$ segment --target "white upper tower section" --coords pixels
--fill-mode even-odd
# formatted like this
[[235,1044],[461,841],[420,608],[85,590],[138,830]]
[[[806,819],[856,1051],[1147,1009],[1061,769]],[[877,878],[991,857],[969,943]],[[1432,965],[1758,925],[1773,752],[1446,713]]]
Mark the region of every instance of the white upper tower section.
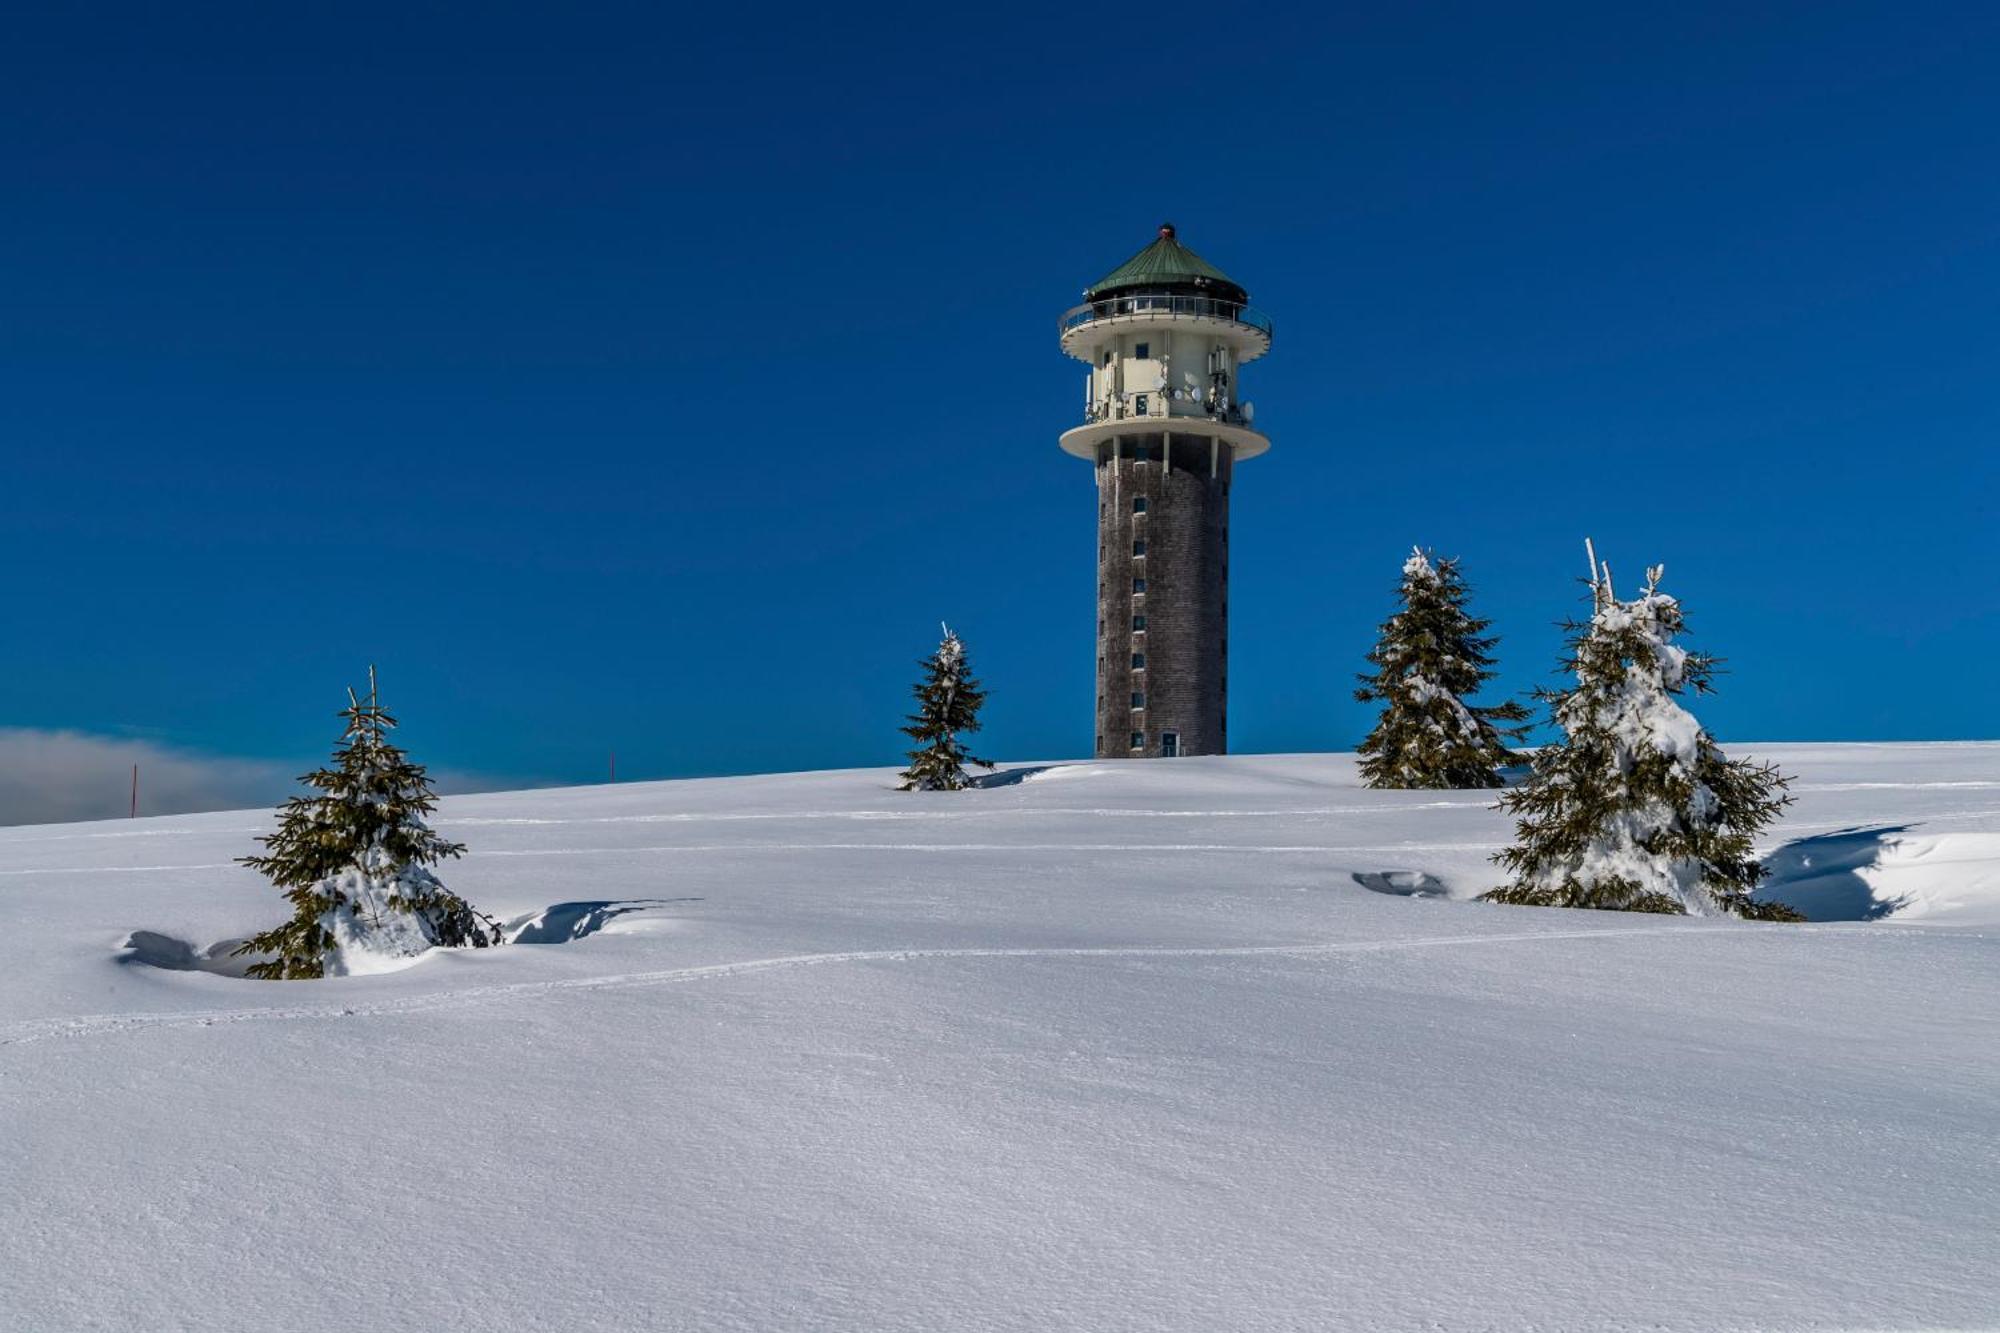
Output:
[[1269,350],[1273,334],[1270,319],[1250,306],[1245,290],[1179,242],[1170,223],[1151,244],[1086,292],[1086,302],[1063,315],[1060,331],[1063,352],[1087,363],[1083,425],[1060,436],[1064,451],[1090,460],[1099,457],[1099,447],[1122,436],[1163,433],[1208,438],[1227,445],[1237,461],[1267,452],[1271,441],[1253,428],[1254,408],[1243,398],[1240,369]]

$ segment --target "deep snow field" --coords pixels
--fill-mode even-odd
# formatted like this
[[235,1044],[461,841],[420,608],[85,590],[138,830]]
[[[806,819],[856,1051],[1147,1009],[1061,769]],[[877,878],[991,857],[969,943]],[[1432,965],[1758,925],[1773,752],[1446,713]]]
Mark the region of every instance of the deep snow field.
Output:
[[206,947],[279,921],[287,909],[264,880],[232,864],[271,823],[266,811],[0,831],[0,1329],[1180,1330],[2000,1327],[2000,745],[1744,746],[1796,776],[1797,803],[1769,841],[1783,896],[1821,920],[1789,926],[1503,907],[1461,901],[1496,882],[1484,862],[1509,833],[1486,794],[1365,792],[1345,754],[1013,767],[970,794],[897,794],[887,769],[522,792],[447,799],[438,826],[472,847],[445,882],[542,943],[429,956],[401,972],[308,983],[257,983],[203,969]]

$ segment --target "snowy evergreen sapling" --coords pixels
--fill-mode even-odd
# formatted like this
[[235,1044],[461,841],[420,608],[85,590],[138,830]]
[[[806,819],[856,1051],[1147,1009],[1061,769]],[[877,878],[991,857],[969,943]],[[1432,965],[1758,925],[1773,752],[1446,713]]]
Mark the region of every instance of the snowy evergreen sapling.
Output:
[[1360,678],[1357,700],[1385,704],[1376,725],[1359,749],[1363,780],[1373,788],[1491,788],[1501,786],[1499,769],[1515,761],[1506,744],[1522,737],[1527,710],[1515,701],[1480,708],[1465,701],[1493,676],[1491,651],[1498,640],[1484,633],[1491,622],[1471,616],[1465,608],[1469,592],[1454,558],[1435,562],[1419,547],[1405,561],[1399,592],[1401,608],[1381,626],[1379,640],[1367,658],[1376,671]]
[[488,947],[502,942],[496,923],[447,890],[428,868],[465,849],[436,835],[424,821],[436,805],[426,772],[387,739],[396,722],[380,705],[372,666],[365,700],[349,692],[345,731],[331,767],[318,769],[300,779],[318,794],[291,798],[281,809],[279,829],[262,839],[267,853],[239,859],[272,879],[295,909],[291,921],[249,939],[236,953],[268,955],[247,970],[259,979],[312,979],[356,970],[365,957],[411,957],[431,947]]
[[903,772],[901,790],[961,790],[973,784],[965,766],[993,767],[992,762],[968,756],[958,734],[977,732],[981,725],[976,717],[985,695],[969,669],[963,643],[947,626],[943,626],[943,638],[934,656],[919,663],[925,675],[912,689],[919,706],[901,730],[918,743],[908,754],[911,766]]
[[1716,660],[1675,645],[1684,623],[1678,601],[1658,590],[1663,567],[1649,568],[1643,593],[1631,602],[1616,599],[1608,566],[1600,566],[1590,549],[1592,614],[1588,622],[1570,622],[1566,667],[1576,678],[1570,689],[1538,691],[1566,739],[1536,752],[1527,782],[1501,795],[1499,807],[1516,816],[1516,842],[1494,858],[1512,873],[1512,883],[1483,895],[1487,900],[1517,904],[1796,920],[1803,917],[1787,906],[1752,899],[1765,871],[1753,855],[1753,839],[1792,799],[1775,767],[1725,759],[1715,741],[1675,699],[1684,692],[1709,693]]

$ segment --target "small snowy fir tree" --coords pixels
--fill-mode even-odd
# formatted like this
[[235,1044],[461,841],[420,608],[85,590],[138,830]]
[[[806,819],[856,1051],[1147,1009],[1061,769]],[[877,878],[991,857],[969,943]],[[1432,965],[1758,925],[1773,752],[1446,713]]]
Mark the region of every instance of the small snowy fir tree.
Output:
[[1376,726],[1359,748],[1365,785],[1378,788],[1491,788],[1501,786],[1499,769],[1515,761],[1506,742],[1519,740],[1528,711],[1516,701],[1480,708],[1465,701],[1493,676],[1491,650],[1498,640],[1484,633],[1491,622],[1470,616],[1465,606],[1469,591],[1454,559],[1435,562],[1420,547],[1405,561],[1399,593],[1402,607],[1381,626],[1378,643],[1366,658],[1377,670],[1360,678],[1357,700],[1385,704]]
[[1658,590],[1663,567],[1649,568],[1643,593],[1631,602],[1616,599],[1608,566],[1600,566],[1589,544],[1593,614],[1588,622],[1570,622],[1567,669],[1576,675],[1571,689],[1541,692],[1566,740],[1537,751],[1526,783],[1501,795],[1500,808],[1517,816],[1516,844],[1494,858],[1512,872],[1512,883],[1483,895],[1489,902],[1787,920],[1804,919],[1789,906],[1752,899],[1765,872],[1753,854],[1753,839],[1792,800],[1776,768],[1726,759],[1713,739],[1675,699],[1685,692],[1708,693],[1717,660],[1676,646],[1684,622],[1678,601]]
[[411,957],[433,947],[487,947],[501,943],[498,925],[447,890],[428,868],[465,850],[437,836],[424,821],[436,804],[424,767],[413,763],[386,736],[397,723],[380,705],[372,666],[365,700],[349,692],[345,731],[331,767],[318,769],[300,779],[319,794],[292,798],[280,811],[280,828],[262,839],[267,853],[239,859],[272,879],[295,909],[291,921],[249,939],[236,953],[266,956],[246,970],[251,977],[276,980],[311,979],[368,969],[368,959]]
[[912,687],[919,709],[909,716],[902,731],[918,743],[908,754],[911,766],[902,773],[901,790],[947,791],[963,789],[973,784],[965,766],[994,767],[989,761],[968,756],[958,734],[979,731],[978,712],[985,694],[969,670],[963,643],[946,625],[941,644],[932,657],[919,663],[925,677]]

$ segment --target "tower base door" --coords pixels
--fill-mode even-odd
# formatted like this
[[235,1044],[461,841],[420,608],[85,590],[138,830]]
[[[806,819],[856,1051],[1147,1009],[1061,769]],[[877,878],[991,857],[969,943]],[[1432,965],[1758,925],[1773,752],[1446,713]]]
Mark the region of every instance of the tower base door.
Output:
[[1161,756],[1166,758],[1179,757],[1179,736],[1177,732],[1169,731],[1161,733]]

